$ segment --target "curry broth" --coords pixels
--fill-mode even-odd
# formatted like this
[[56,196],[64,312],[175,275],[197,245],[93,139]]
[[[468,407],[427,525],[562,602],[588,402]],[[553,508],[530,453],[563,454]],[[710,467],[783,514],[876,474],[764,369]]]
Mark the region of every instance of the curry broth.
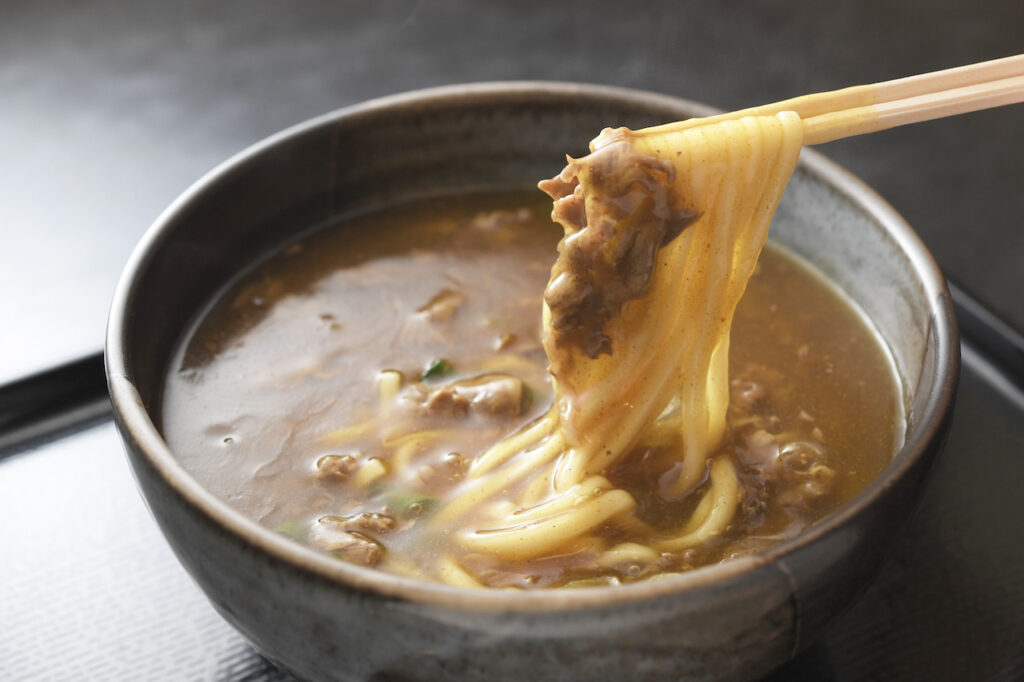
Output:
[[[429,530],[429,516],[457,491],[470,460],[490,445],[543,415],[551,405],[552,391],[540,342],[542,297],[561,230],[548,219],[551,203],[535,192],[487,194],[426,200],[349,220],[297,242],[249,272],[223,292],[187,336],[167,378],[163,403],[163,433],[185,466],[213,492],[264,525],[340,557],[431,580],[437,555],[452,552],[483,584],[524,588],[628,581],[652,574],[632,567],[596,567],[585,550],[521,566],[502,564],[458,549],[444,531]],[[902,394],[889,355],[856,309],[814,273],[778,248],[767,248],[737,310],[730,349],[731,402],[728,434],[722,446],[735,459],[743,486],[741,509],[730,531],[710,545],[666,557],[654,572],[675,572],[752,551],[796,534],[852,498],[880,473],[903,440]],[[667,501],[656,493],[678,454],[670,444],[639,443],[633,456],[606,476],[638,499],[638,516],[656,533],[668,533],[675,519],[687,517],[697,495]],[[380,418],[381,371],[400,371],[406,407]],[[332,544],[332,526],[359,516],[358,537],[367,540],[356,554]],[[438,398],[454,381],[491,401],[466,405]]]

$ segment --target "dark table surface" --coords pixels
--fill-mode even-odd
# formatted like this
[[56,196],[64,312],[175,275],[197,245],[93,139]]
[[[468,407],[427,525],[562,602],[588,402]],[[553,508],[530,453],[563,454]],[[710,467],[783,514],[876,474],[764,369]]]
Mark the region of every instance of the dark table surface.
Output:
[[[622,3],[607,0],[557,2],[9,1],[0,6],[0,540],[35,548],[26,558],[0,553],[0,678],[76,679],[75,666],[96,662],[100,651],[107,667],[88,668],[92,678],[174,677],[175,650],[208,652],[185,667],[189,678],[240,679],[275,674],[215,618],[156,536],[121,461],[110,425],[83,432],[66,429],[103,417],[100,357],[105,317],[119,271],[144,230],[171,200],[213,165],[274,131],[332,109],[381,95],[442,84],[505,79],[578,80],[642,88],[690,98],[728,109],[1024,52],[1024,2],[869,0],[853,3],[717,1]],[[828,144],[819,148],[871,184],[914,225],[950,279],[974,297],[960,297],[963,324],[977,351],[958,410],[960,444],[971,452],[951,475],[972,482],[976,496],[1005,478],[991,478],[994,466],[1015,463],[1018,482],[1023,458],[1020,333],[1024,330],[1024,105],[937,121]],[[967,653],[985,638],[1001,667],[981,668],[994,676],[1024,677],[1023,564],[1018,546],[986,545],[1010,558],[1009,574],[973,571],[927,585],[946,591],[952,611],[929,606],[905,575],[886,589],[885,574],[914,567],[915,542],[929,543],[935,560],[960,561],[945,555],[942,530],[928,525],[944,519],[985,539],[1005,525],[1021,537],[1020,514],[1004,497],[919,519],[926,536],[911,534],[897,569],[889,568],[859,609],[870,610],[840,641],[861,641],[880,614],[933,623],[932,639],[895,637],[874,651],[876,664],[855,661],[856,645],[822,644],[788,672],[798,676],[829,670],[838,679],[868,679],[880,672],[971,671],[954,667],[909,669],[901,660],[959,638]],[[56,610],[61,657],[46,655],[39,635],[43,616]],[[45,500],[46,521],[34,520],[10,492],[34,491]],[[82,469],[83,478],[64,492],[49,486],[53,469]],[[938,620],[970,614],[1001,629],[968,630]],[[976,444],[986,409],[1001,431],[988,448]],[[60,520],[73,512],[94,520],[84,536]],[[115,589],[119,574],[139,577],[125,596]],[[40,608],[24,612],[26,594],[38,595]],[[49,446],[6,457],[48,439]]]

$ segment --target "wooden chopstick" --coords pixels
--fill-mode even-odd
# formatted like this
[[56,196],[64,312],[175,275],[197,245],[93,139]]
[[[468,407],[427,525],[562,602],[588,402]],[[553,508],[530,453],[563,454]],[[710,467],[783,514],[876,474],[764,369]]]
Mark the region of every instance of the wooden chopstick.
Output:
[[1024,75],[1012,77],[883,102],[876,104],[831,112],[803,119],[804,127],[804,144],[813,145],[855,135],[868,133],[903,125],[1016,103],[1024,102]]
[[658,134],[751,115],[773,115],[782,111],[794,111],[804,120],[804,144],[816,144],[855,135],[873,132],[901,125],[1015,103],[1024,102],[1024,54],[877,83],[806,95],[710,117],[685,120],[636,131],[641,134]]

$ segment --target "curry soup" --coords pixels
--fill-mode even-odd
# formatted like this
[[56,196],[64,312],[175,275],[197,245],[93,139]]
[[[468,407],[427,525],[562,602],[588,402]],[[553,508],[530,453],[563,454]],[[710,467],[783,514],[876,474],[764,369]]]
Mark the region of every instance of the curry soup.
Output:
[[[718,450],[735,463],[740,483],[738,510],[728,530],[704,545],[638,559],[627,551],[614,561],[592,543],[527,561],[509,561],[469,551],[431,520],[460,492],[474,458],[494,443],[540,419],[551,405],[553,392],[540,339],[542,300],[561,231],[549,218],[551,203],[538,192],[509,192],[429,199],[357,217],[298,240],[239,278],[217,297],[184,338],[167,377],[162,406],[163,432],[172,450],[203,484],[234,507],[264,525],[337,558],[427,580],[444,580],[440,557],[451,557],[480,586],[525,588],[614,584],[678,572],[755,551],[794,536],[853,497],[881,472],[903,441],[904,423],[901,387],[886,348],[852,304],[797,258],[769,244],[733,320],[729,360],[731,390],[726,435]],[[635,498],[642,535],[667,535],[693,512],[702,488],[679,497],[662,495],[678,464],[678,445],[653,429],[620,465],[602,475]],[[627,540],[609,528],[606,546]]]

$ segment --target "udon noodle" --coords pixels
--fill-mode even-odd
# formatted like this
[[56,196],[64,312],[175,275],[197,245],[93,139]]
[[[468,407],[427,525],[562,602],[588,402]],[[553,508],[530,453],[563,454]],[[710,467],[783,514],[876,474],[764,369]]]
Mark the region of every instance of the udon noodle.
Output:
[[[598,528],[616,527],[621,541],[603,550],[597,563],[656,559],[660,552],[675,552],[704,543],[730,525],[740,498],[735,464],[726,453],[711,458],[724,434],[729,398],[729,334],[733,314],[767,238],[769,224],[800,153],[802,130],[797,114],[787,112],[772,116],[750,117],[657,134],[608,129],[592,143],[592,154],[570,162],[558,177],[541,185],[555,198],[554,218],[566,229],[545,295],[543,340],[555,386],[555,405],[539,421],[495,444],[471,462],[464,487],[430,519],[435,528],[457,529],[457,541],[470,550],[520,562],[600,543],[591,534]],[[708,478],[710,483],[687,521],[656,543],[635,513],[636,500],[604,475],[645,440],[675,446],[679,465],[659,493],[672,498],[684,497]],[[451,556],[445,559],[440,577],[450,582],[472,586],[477,583]],[[411,442],[431,437],[422,433],[402,435]]]

